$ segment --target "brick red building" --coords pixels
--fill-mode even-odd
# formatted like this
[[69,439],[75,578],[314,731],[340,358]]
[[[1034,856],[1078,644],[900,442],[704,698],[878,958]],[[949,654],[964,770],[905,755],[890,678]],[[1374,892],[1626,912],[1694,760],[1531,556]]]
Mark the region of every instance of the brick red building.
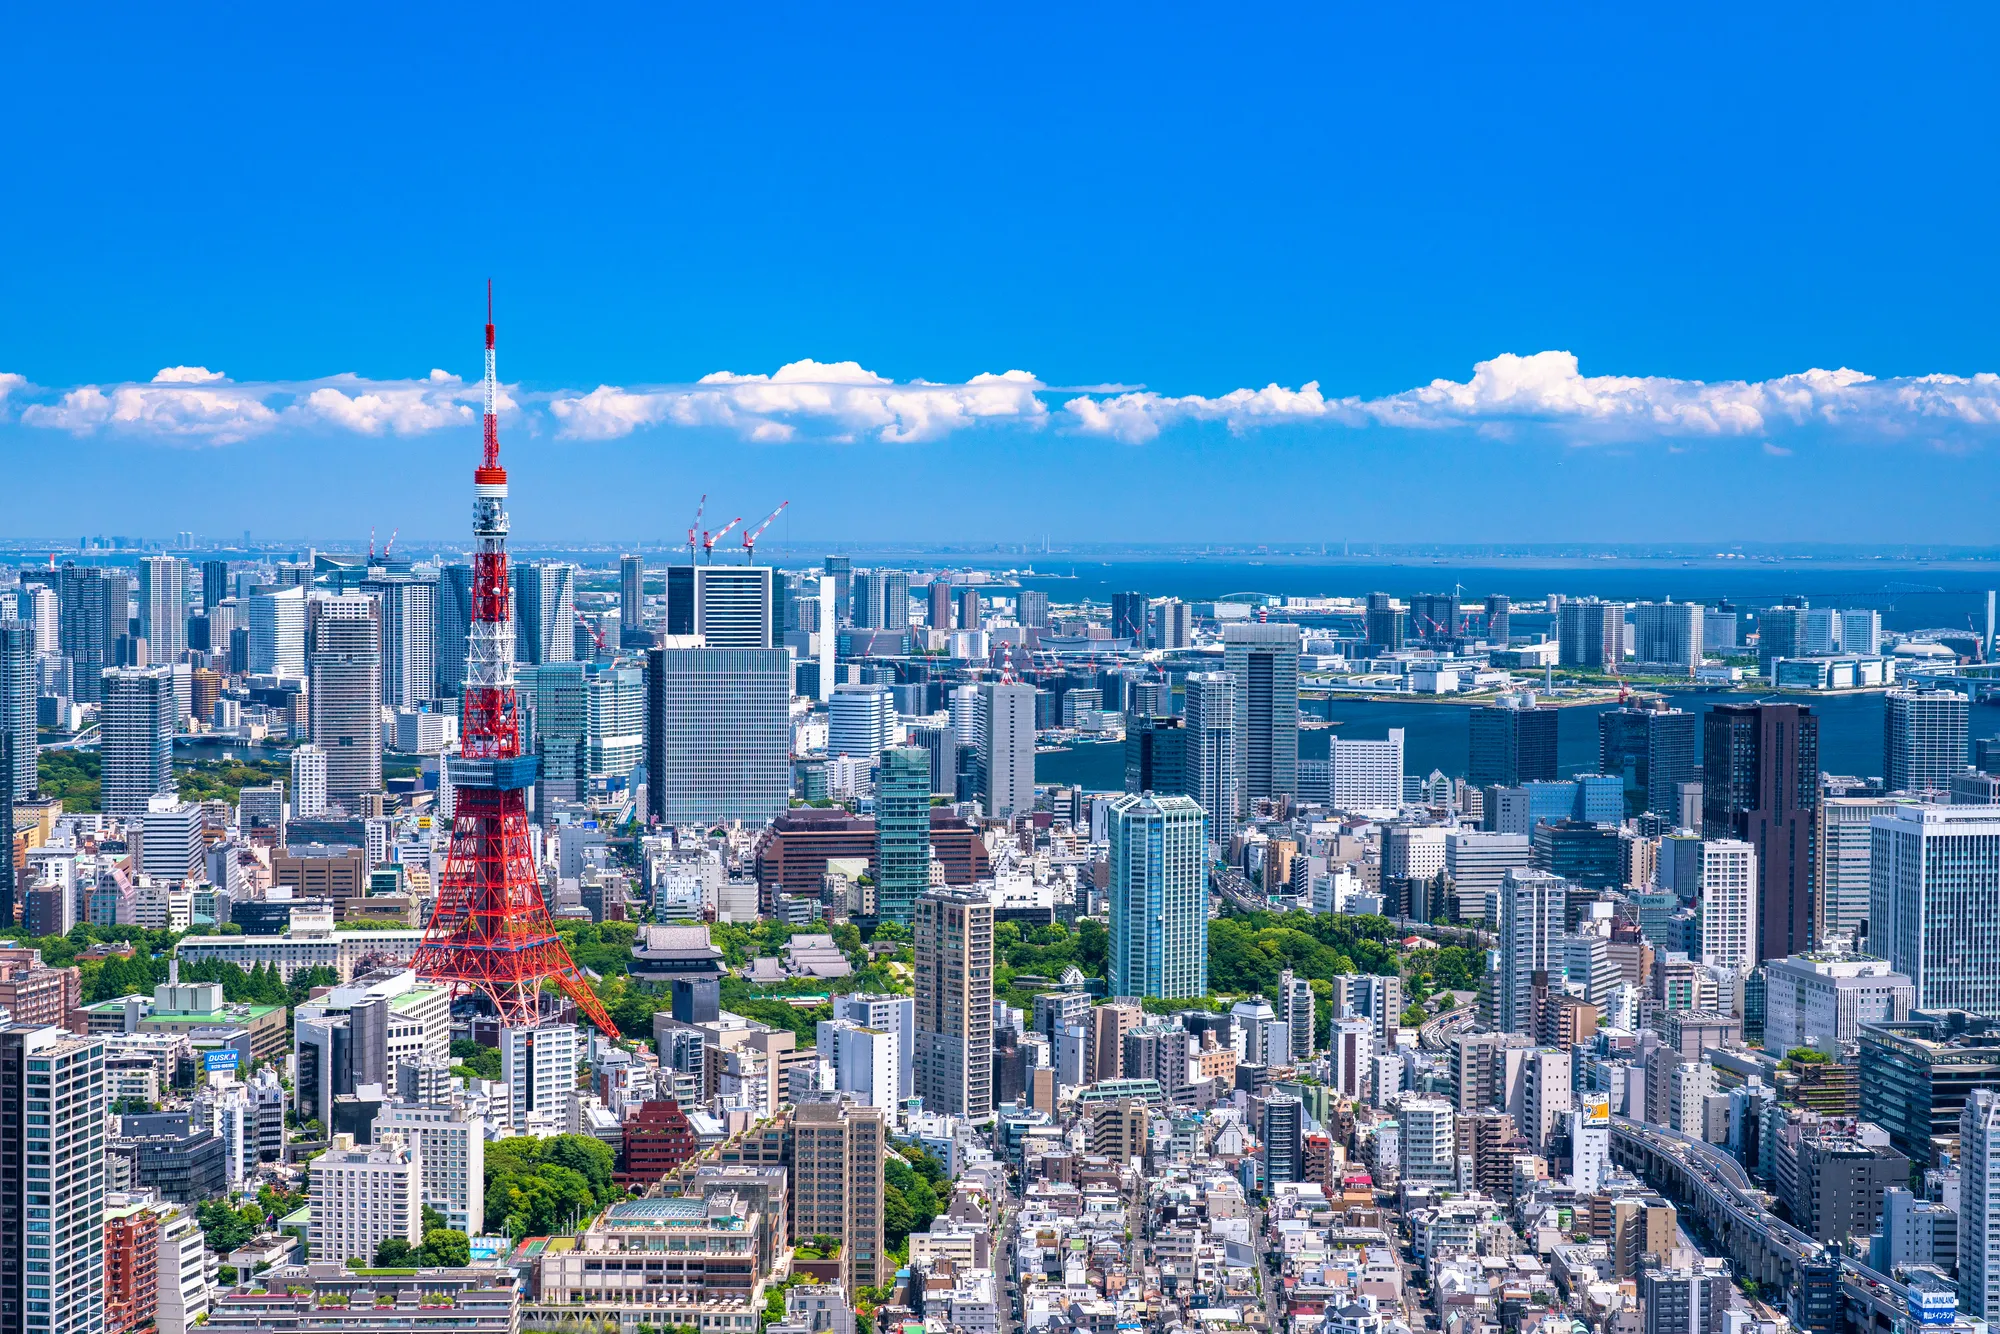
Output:
[[105,1222],[105,1334],[119,1334],[153,1324],[157,1314],[160,1217],[149,1208],[139,1207],[108,1213]]
[[697,1141],[687,1118],[673,1098],[642,1103],[636,1115],[624,1122],[624,1148],[616,1178],[620,1184],[641,1189],[663,1178],[694,1156],[697,1150]]
[[[871,876],[876,875],[876,821],[871,817],[858,817],[840,809],[795,808],[782,813],[762,835],[756,851],[756,872],[762,911],[770,912],[775,893],[817,894],[830,858],[866,858]],[[932,845],[950,886],[969,886],[990,874],[990,862],[978,829],[949,810],[935,807],[930,813]]]

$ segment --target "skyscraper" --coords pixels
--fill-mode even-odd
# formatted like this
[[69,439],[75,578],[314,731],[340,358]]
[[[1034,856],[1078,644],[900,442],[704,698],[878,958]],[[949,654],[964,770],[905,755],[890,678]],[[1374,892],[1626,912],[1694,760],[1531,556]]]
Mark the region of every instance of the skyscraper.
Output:
[[955,797],[956,779],[959,767],[958,745],[955,730],[948,723],[942,725],[911,723],[906,726],[908,745],[925,750],[929,761],[933,796]]
[[635,637],[642,630],[643,622],[644,559],[639,554],[626,554],[620,557],[620,617],[621,647],[638,646]]
[[1188,604],[1177,599],[1167,598],[1151,606],[1148,612],[1147,647],[1171,651],[1189,648],[1192,644],[1192,609]]
[[1204,811],[1191,797],[1127,794],[1113,801],[1109,815],[1109,882],[1110,914],[1109,993],[1114,996],[1197,997],[1207,993],[1207,836]]
[[782,646],[783,636],[774,617],[773,570],[766,566],[707,565],[694,568],[695,619],[693,632],[702,635],[704,644],[710,648],[755,649]]
[[669,824],[735,820],[759,825],[787,809],[790,788],[789,655],[785,649],[655,648],[646,653],[645,751],[649,808],[654,819]]
[[[34,658],[34,624],[10,618],[0,621],[0,734],[11,738],[12,779],[11,792],[13,801],[26,801],[38,787],[37,679]],[[0,786],[0,799],[5,799],[9,788]],[[0,783],[7,782],[5,773],[0,773]]]
[[1562,976],[1564,965],[1561,948],[1568,882],[1560,876],[1536,869],[1509,869],[1503,877],[1500,890],[1499,963],[1494,982],[1495,1030],[1532,1035],[1534,1031],[1533,996],[1535,974]]
[[1912,1008],[1925,1011],[1959,1010],[1978,1015],[2000,1015],[2000,815],[1990,806],[1913,805],[1897,806],[1872,821],[1870,948],[1910,978],[1916,990]]
[[792,1113],[790,1132],[793,1234],[801,1238],[824,1234],[840,1242],[841,1275],[848,1292],[893,1280],[896,1271],[885,1262],[884,1231],[885,1166],[889,1128],[887,1112],[844,1095],[820,1095],[798,1105]]
[[1868,953],[1886,958],[1886,950],[1877,931],[1886,925],[1886,913],[1878,916],[1871,905],[1872,820],[1910,802],[1912,798],[1860,797],[1823,797],[1820,802],[1815,848],[1813,941],[1822,947],[1834,934],[1855,938],[1866,927]]
[[1959,1118],[1960,1170],[1959,1236],[1957,1242],[1959,1289],[1971,1316],[1984,1320],[2000,1319],[2000,1091],[1979,1087],[1968,1092]]
[[1184,737],[1185,790],[1207,815],[1210,837],[1223,840],[1233,830],[1240,813],[1235,718],[1235,685],[1228,673],[1192,673],[1185,679],[1184,714]]
[[1772,670],[1771,664],[1776,659],[1804,656],[1809,635],[1809,609],[1802,605],[1766,609],[1758,614],[1759,670],[1768,677]]
[[[1045,629],[1049,626],[1049,600],[1046,591],[1023,589],[1016,596],[1016,616],[1022,626]],[[961,626],[968,629],[978,628],[976,624]]]
[[1138,592],[1115,592],[1111,595],[1110,630],[1112,639],[1131,639],[1136,645],[1144,642],[1146,615],[1146,597]]
[[305,590],[301,587],[279,588],[259,585],[249,602],[249,670],[254,673],[279,673],[302,677],[306,671],[306,609]]
[[1700,904],[1701,956],[1703,964],[1732,969],[1740,975],[1748,973],[1759,961],[1758,955],[1756,855],[1750,843],[1731,839],[1709,839],[1702,842]]
[[1623,604],[1592,599],[1565,600],[1558,610],[1558,660],[1560,664],[1613,673],[1618,672],[1623,656]]
[[538,756],[536,779],[540,795],[539,807],[544,817],[550,813],[552,802],[575,802],[585,798],[589,772],[587,749],[589,702],[585,663],[569,661],[519,667],[516,676],[516,697],[521,719],[522,747]]
[[436,669],[438,581],[404,574],[380,574],[360,582],[358,590],[377,599],[381,633],[382,679],[382,704],[395,709],[415,709],[439,697]]
[[1622,777],[1625,815],[1632,818],[1648,811],[1674,820],[1676,816],[1680,784],[1701,779],[1696,714],[1664,707],[1664,702],[1650,700],[1643,705],[1611,709],[1599,714],[1599,773]]
[[1410,621],[1416,639],[1432,647],[1448,648],[1457,643],[1461,636],[1461,603],[1457,593],[1443,594],[1418,594],[1410,599]]
[[1297,796],[1299,628],[1283,623],[1227,625],[1224,630],[1224,664],[1235,684],[1236,753],[1239,799],[1247,812],[1258,799]]
[[186,561],[170,556],[148,556],[140,561],[138,587],[139,635],[148,641],[149,663],[170,664],[178,662],[187,649],[186,628],[186,587],[188,568]]
[[1034,795],[1035,741],[1035,687],[1024,683],[1005,681],[981,683],[979,719],[985,814],[990,818],[1009,819],[1032,810]]
[[144,815],[153,796],[174,791],[171,765],[176,703],[169,668],[111,668],[103,672],[101,805],[106,814],[121,816]]
[[915,1011],[914,1090],[928,1112],[960,1116],[977,1123],[992,1112],[993,906],[984,891],[945,888],[929,890],[916,900],[913,917],[915,952]]
[[316,745],[308,743],[294,748],[291,758],[292,812],[293,818],[312,819],[321,816],[328,808],[327,782],[328,776],[326,753]]
[[228,561],[219,559],[211,559],[201,563],[201,597],[203,613],[211,611],[219,602],[230,596]]
[[436,643],[434,653],[434,671],[437,695],[441,699],[457,699],[463,695],[468,634],[472,620],[472,567],[467,564],[447,564],[440,567],[436,613]]
[[850,557],[829,555],[824,558],[823,569],[825,574],[831,576],[834,582],[834,623],[820,627],[824,631],[851,624],[851,607],[852,562]]
[[1394,601],[1389,594],[1377,592],[1368,595],[1364,620],[1364,630],[1367,644],[1378,651],[1399,651],[1404,645],[1404,613],[1395,607]]
[[1955,691],[1915,688],[1889,691],[1886,697],[1884,736],[1886,786],[1891,793],[1949,789],[1953,777],[1962,772],[1967,764],[1970,697]]
[[927,620],[930,628],[949,632],[953,627],[951,594],[953,585],[942,579],[936,579],[927,588]]
[[1474,707],[1470,712],[1468,783],[1476,787],[1500,786],[1513,787],[1531,781],[1556,781],[1559,775],[1557,741],[1559,711],[1552,708],[1521,707],[1510,701],[1498,705]]
[[1819,790],[1818,719],[1807,706],[1786,703],[1717,704],[1704,717],[1703,832],[1706,837],[1742,839],[1754,847],[1759,879],[1758,960],[1803,952],[1810,945],[1814,829]]
[[575,566],[559,562],[532,562],[515,566],[516,661],[533,665],[575,659],[573,626],[576,620],[574,596]]
[[612,665],[595,667],[585,678],[585,767],[594,789],[617,789],[642,761],[645,737],[646,703],[644,672],[639,666]]
[[100,703],[100,675],[104,669],[117,665],[116,651],[119,640],[129,634],[131,576],[123,571],[81,567],[66,562],[61,569],[58,582],[58,643],[60,652],[72,660],[76,700],[85,703]]
[[352,594],[311,602],[308,663],[310,671],[309,705],[312,740],[327,756],[329,800],[352,811],[358,810],[358,798],[382,788],[381,653],[377,602],[366,595]]
[[917,898],[929,888],[930,838],[930,799],[933,787],[931,752],[917,746],[898,746],[882,751],[875,797],[877,840],[877,899],[879,919],[910,925]]
[[1508,595],[1489,595],[1483,603],[1487,626],[1486,635],[1487,642],[1497,647],[1505,647],[1509,644],[1511,603]]
[[892,694],[886,686],[875,684],[846,684],[835,687],[828,709],[828,732],[827,753],[830,758],[844,755],[871,765],[893,743],[896,715]]
[[0,1328],[11,1334],[93,1334],[104,1329],[104,1195],[107,1168],[102,1154],[67,1151],[103,1128],[107,1107],[106,1084],[91,1071],[103,1064],[103,1038],[75,1036],[55,1027],[14,1024],[0,1030]]
[[1702,660],[1703,646],[1704,608],[1694,603],[1668,602],[1640,602],[1633,606],[1634,643],[1633,657],[1637,662],[1674,669],[1691,677]]
[[1125,766],[1124,790],[1130,793],[1151,791],[1162,794],[1185,794],[1187,790],[1187,766],[1186,741],[1189,734],[1181,718],[1139,715],[1127,715],[1124,746]]

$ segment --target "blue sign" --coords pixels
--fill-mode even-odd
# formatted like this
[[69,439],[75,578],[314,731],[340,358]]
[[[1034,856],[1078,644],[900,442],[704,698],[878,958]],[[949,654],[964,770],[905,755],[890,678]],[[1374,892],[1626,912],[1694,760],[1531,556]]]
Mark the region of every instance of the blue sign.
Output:
[[208,1072],[220,1070],[237,1070],[240,1062],[240,1053],[234,1049],[223,1049],[205,1052],[202,1058],[203,1069]]

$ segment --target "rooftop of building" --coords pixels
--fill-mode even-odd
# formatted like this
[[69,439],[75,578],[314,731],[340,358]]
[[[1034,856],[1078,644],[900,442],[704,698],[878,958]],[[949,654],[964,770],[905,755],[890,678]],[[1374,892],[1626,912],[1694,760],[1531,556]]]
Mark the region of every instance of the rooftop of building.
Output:
[[732,1195],[715,1195],[707,1197],[662,1197],[622,1201],[609,1206],[599,1218],[596,1228],[626,1230],[703,1228],[736,1231],[747,1229],[754,1212],[741,1207],[741,1202]]

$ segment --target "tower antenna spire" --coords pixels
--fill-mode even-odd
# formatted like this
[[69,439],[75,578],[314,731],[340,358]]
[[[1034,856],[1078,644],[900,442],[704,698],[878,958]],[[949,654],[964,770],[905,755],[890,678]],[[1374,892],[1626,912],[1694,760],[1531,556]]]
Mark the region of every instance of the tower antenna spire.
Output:
[[475,473],[473,573],[459,752],[447,758],[455,798],[450,846],[433,914],[410,966],[421,976],[459,992],[485,995],[506,1027],[535,1027],[542,1021],[541,985],[554,980],[584,1014],[614,1039],[618,1031],[556,933],[529,850],[528,791],[536,781],[536,757],[524,749],[514,681],[514,634],[507,552],[507,474],[498,462],[496,341],[489,279],[485,344],[482,460]]

